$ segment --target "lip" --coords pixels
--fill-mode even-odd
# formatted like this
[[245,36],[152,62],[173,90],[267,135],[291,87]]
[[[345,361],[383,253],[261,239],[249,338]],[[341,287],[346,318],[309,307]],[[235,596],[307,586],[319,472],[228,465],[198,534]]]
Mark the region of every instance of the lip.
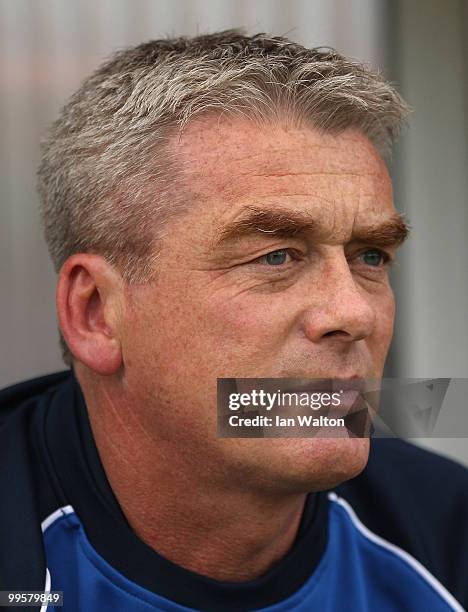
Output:
[[288,393],[315,393],[319,392],[324,393],[340,393],[340,404],[337,406],[334,405],[327,408],[327,413],[329,417],[335,417],[351,415],[364,410],[368,411],[368,405],[363,394],[368,390],[368,382],[364,377],[354,373],[353,375],[347,376],[307,379],[287,379],[286,385],[280,385],[281,391]]
[[346,376],[348,377],[339,376],[335,377],[331,376],[324,377],[304,378],[291,378],[283,379],[284,383],[280,383],[281,390],[285,392],[316,392],[320,391],[324,392],[349,391],[355,391],[362,392],[366,390],[367,386],[366,378],[360,375]]
[[302,376],[298,377],[291,376],[271,379],[248,379],[249,386],[237,391],[249,391],[252,387],[252,381],[264,381],[268,384],[253,384],[254,388],[259,387],[272,392],[305,394],[325,393],[330,395],[340,393],[340,401],[339,405],[331,404],[320,409],[330,417],[344,417],[364,410],[368,412],[369,407],[364,394],[374,386],[370,383],[372,379],[367,379],[359,373],[354,372],[345,376],[309,377]]

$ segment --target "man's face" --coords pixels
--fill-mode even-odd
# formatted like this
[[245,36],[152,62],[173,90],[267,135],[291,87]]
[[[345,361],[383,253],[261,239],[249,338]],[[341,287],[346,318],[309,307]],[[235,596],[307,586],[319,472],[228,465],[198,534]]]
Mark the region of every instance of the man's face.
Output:
[[244,483],[280,491],[293,491],[325,488],[358,474],[368,460],[368,439],[228,439],[216,437],[216,386],[218,377],[318,378],[381,377],[392,333],[394,316],[394,300],[388,277],[387,258],[393,258],[401,232],[392,200],[391,183],[384,163],[368,139],[358,131],[348,130],[338,135],[322,134],[310,128],[257,127],[246,121],[209,119],[195,121],[174,145],[183,163],[185,182],[193,200],[187,211],[169,222],[161,247],[156,282],[127,289],[127,325],[122,342],[127,388],[134,397],[145,429],[164,446],[187,457],[187,462],[197,461],[198,476],[216,482]]

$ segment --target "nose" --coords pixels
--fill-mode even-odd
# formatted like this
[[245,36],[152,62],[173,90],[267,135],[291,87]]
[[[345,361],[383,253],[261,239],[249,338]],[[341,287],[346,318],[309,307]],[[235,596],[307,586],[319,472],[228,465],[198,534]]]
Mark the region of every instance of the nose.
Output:
[[372,333],[376,320],[376,312],[370,300],[370,296],[357,282],[350,269],[349,264],[343,252],[327,259],[324,265],[319,278],[315,277],[313,286],[310,291],[311,301],[303,313],[302,328],[307,338],[314,342],[319,342],[326,338],[331,338],[345,342],[353,342],[364,339]]

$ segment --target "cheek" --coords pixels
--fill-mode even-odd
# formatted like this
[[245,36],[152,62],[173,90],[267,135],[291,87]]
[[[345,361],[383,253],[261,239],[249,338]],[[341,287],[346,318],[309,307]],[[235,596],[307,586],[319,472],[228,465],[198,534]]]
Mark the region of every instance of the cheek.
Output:
[[[205,298],[203,305],[203,314],[204,322],[202,328],[198,330],[199,336],[202,340],[207,357],[221,377],[241,377],[260,376],[271,371],[271,366],[282,352],[288,333],[291,318],[284,300],[276,296],[274,300],[265,295],[244,294],[236,299],[225,300],[225,299],[216,300],[217,297]],[[197,346],[195,352],[200,350]]]
[[162,300],[154,294],[153,299],[140,300],[138,308],[128,320],[126,339],[126,357],[136,366],[158,371],[159,377],[179,379],[180,385],[180,376],[195,376],[199,379],[217,377],[246,377],[269,369],[269,360],[275,360],[287,332],[286,304],[277,295],[274,301],[264,295],[249,295],[245,292],[236,299],[228,299],[192,286],[191,292],[180,292],[177,300]]
[[208,318],[211,322],[211,331],[217,336],[234,345],[255,347],[268,345],[272,346],[281,341],[287,331],[289,322],[291,318],[291,307],[287,308],[286,299],[280,298],[276,295],[274,299],[266,295],[244,294],[242,299],[216,303],[212,301],[207,304]]

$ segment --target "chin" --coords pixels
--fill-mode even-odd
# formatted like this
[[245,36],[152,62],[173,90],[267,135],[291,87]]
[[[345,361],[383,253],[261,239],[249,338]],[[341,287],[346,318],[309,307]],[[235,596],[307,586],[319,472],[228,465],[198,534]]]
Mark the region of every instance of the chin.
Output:
[[[333,438],[315,439],[309,449],[304,448],[304,453],[312,452],[315,456],[312,468],[314,473],[309,481],[313,488],[309,490],[324,490],[332,488],[359,475],[367,465],[369,454],[370,442],[368,438],[349,438],[343,439]],[[304,457],[304,472],[307,479],[307,459]]]
[[362,472],[368,461],[370,444],[368,438],[279,438],[260,440],[255,453],[255,471],[259,480],[258,484],[268,488],[271,493],[290,494],[305,493],[330,489],[345,481],[352,479]]

